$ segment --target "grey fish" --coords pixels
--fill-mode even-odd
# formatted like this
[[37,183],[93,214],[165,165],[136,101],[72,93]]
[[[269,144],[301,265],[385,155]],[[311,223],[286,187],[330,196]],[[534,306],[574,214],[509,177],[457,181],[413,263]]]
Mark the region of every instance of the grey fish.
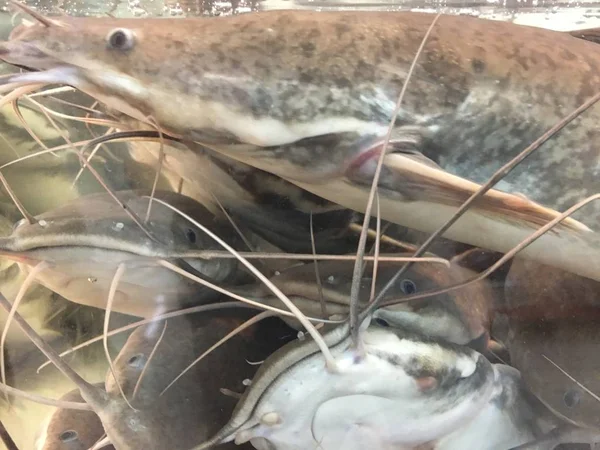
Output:
[[[283,251],[298,253],[312,253],[310,219],[312,213],[315,247],[318,253],[344,253],[356,248],[357,238],[348,228],[355,218],[355,213],[323,199],[269,173],[217,154],[199,146],[194,146],[194,152],[184,145],[173,143],[163,145],[164,159],[161,173],[166,176],[175,191],[182,180],[181,192],[203,204],[215,214],[222,214],[222,206],[236,223],[242,224],[256,235],[260,236]],[[161,144],[149,142],[132,142],[127,145],[133,160],[156,167]],[[141,130],[145,127],[134,127]]]
[[[15,28],[0,50],[1,60],[40,71],[12,77],[6,89],[23,84],[66,83],[82,90],[103,103],[138,120],[158,125],[165,134],[201,143],[220,153],[281,177],[313,193],[351,209],[364,211],[373,168],[410,64],[433,17],[422,13],[272,11],[226,17],[177,19],[47,18],[28,10],[37,22]],[[548,30],[462,16],[444,16],[438,21],[422,54],[395,124],[393,154],[387,155],[380,190],[382,218],[429,233],[444,223],[487,177],[566,114],[594,94],[599,83],[600,51],[593,43]],[[532,198],[490,190],[445,236],[463,242],[504,253],[573,202],[597,190],[594,170],[598,163],[594,144],[597,107],[556,137],[504,181],[500,188]],[[522,255],[600,280],[599,240],[573,219],[525,249]],[[595,228],[600,209],[585,215],[586,223]]]
[[[0,239],[0,255],[19,261],[22,269],[29,270],[41,261],[48,261],[50,266],[35,277],[38,282],[69,300],[85,305],[105,308],[110,286],[119,263],[126,263],[126,268],[115,296],[114,310],[126,314],[147,317],[188,304],[206,301],[216,297],[214,291],[156,264],[156,260],[161,258],[176,262],[184,260],[184,268],[191,269],[214,282],[230,283],[239,276],[237,261],[225,259],[203,260],[184,257],[194,250],[223,249],[220,245],[168,208],[155,201],[147,228],[163,243],[152,241],[108,194],[102,193],[81,197],[63,206],[39,215],[33,225],[21,220],[15,227],[11,235]],[[234,246],[242,246],[241,239],[230,223],[216,217],[195,201],[187,197],[167,192],[159,192],[156,197],[186,212]],[[116,194],[139,217],[144,217],[149,200],[141,196],[150,194],[143,191],[121,191]]]
[[439,438],[464,421],[473,418],[493,393],[494,373],[491,364],[476,352],[466,348],[424,339],[419,335],[374,325],[364,329],[361,339],[367,357],[361,359],[351,347],[346,325],[331,329],[323,336],[338,365],[337,370],[326,370],[322,356],[313,340],[291,342],[273,354],[264,362],[238,405],[230,421],[211,439],[195,449],[206,449],[218,443],[234,441],[239,444],[249,441],[258,449],[305,449],[317,446],[324,449],[383,448],[410,448]]

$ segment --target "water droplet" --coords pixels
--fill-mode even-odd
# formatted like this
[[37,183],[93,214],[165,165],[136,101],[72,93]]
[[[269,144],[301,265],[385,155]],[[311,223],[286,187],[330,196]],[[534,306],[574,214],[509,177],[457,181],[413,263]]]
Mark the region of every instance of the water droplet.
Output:
[[114,225],[113,229],[116,231],[120,231],[124,228],[124,224],[120,222],[118,222]]
[[91,283],[93,283],[97,282],[97,278],[93,277],[88,277],[88,281]]
[[48,224],[48,222],[42,219],[37,223],[42,227],[46,227]]

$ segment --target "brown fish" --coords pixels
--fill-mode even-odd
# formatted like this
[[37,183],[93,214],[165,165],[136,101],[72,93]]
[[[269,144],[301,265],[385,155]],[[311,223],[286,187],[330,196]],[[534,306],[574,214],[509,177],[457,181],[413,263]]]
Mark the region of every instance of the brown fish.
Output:
[[508,317],[510,331],[507,345],[512,363],[521,371],[524,380],[533,393],[557,414],[577,425],[600,429],[600,381],[598,377],[599,366],[596,351],[599,341],[597,329],[600,324],[600,288],[598,282],[550,267],[521,259],[515,259],[506,279],[505,292],[506,305],[500,311]]
[[600,370],[600,361],[597,357],[597,351],[600,341],[598,334],[598,320],[586,322],[563,320],[530,324],[518,324],[513,326],[508,344],[512,364],[520,371],[527,386],[544,404],[561,417],[578,426],[600,429],[600,381],[598,377]]
[[600,283],[556,268],[517,258],[513,262],[506,278],[504,292],[506,304],[498,310],[509,316],[512,322],[531,322],[569,320],[581,321],[600,320]]
[[[228,156],[286,179],[309,191],[348,208],[364,211],[373,169],[409,67],[434,16],[423,13],[278,11],[214,18],[167,19],[127,19],[62,17],[46,18],[30,10],[37,22],[17,27],[0,49],[0,58],[9,63],[38,70],[8,79],[9,87],[53,83],[70,84],[135,119],[157,125],[168,135],[202,143]],[[393,154],[386,156],[380,191],[382,218],[429,233],[443,224],[486,178],[574,108],[592,97],[599,85],[600,51],[593,43],[548,30],[462,16],[441,16],[420,57],[395,124]],[[598,157],[594,142],[598,110],[594,108],[532,155],[498,187],[560,210],[598,190],[596,171]],[[503,253],[558,214],[520,196],[491,191],[444,236]],[[547,235],[525,249],[522,255],[600,280],[600,240],[575,221],[567,221],[557,234]],[[588,208],[583,216],[592,229],[598,223],[600,208]]]
[[[415,331],[424,335],[463,345],[470,345],[482,353],[486,348],[494,294],[485,280],[446,294],[380,309],[374,313],[375,320],[384,325]],[[272,282],[302,310],[307,316],[316,317],[321,315],[320,294],[326,303],[327,314],[345,316],[348,312],[354,261],[325,261],[318,264],[321,287],[315,282],[315,264],[308,264],[292,267],[271,278]],[[419,263],[412,266],[395,284],[394,288],[386,295],[386,299],[413,294],[458,283],[474,276],[472,272],[456,265],[449,267],[431,263]],[[278,307],[279,301],[263,284],[251,288],[247,287],[236,288],[250,297]],[[375,292],[379,291],[397,272],[399,265],[379,262]],[[368,263],[361,281],[360,300],[365,305],[370,298],[373,266]],[[300,326],[296,320],[285,318],[286,322],[295,327]]]
[[[248,370],[252,374],[256,368],[246,362],[245,357],[250,353],[240,349],[239,345],[245,342],[244,349],[252,349],[256,340],[239,336],[234,340],[228,341],[225,348],[232,347],[227,353],[213,353],[210,358],[212,365],[198,364],[193,371],[188,372],[167,391],[166,383],[179,372],[167,373],[169,369],[178,370],[197,355],[195,346],[206,348],[229,332],[232,321],[225,316],[217,317],[210,314],[201,314],[200,323],[185,323],[175,319],[171,339],[166,334],[168,326],[149,331],[146,326],[139,334],[135,345],[125,346],[117,359],[117,376],[135,373],[137,381],[146,367],[145,376],[139,383],[139,409],[133,409],[117,387],[107,379],[106,390],[87,382],[65,363],[51,347],[16,313],[14,319],[23,331],[48,358],[76,385],[89,408],[99,416],[110,443],[118,450],[186,448],[213,426],[211,412],[218,411],[222,408],[221,414],[227,414],[235,405],[234,399],[228,398],[219,391],[223,384],[240,386]],[[123,393],[135,403],[134,392],[138,381],[124,383]],[[149,349],[140,333],[145,334],[153,343],[154,354],[143,353]],[[197,424],[198,429],[177,425],[183,420]],[[10,310],[10,303],[0,296],[0,303],[3,309]],[[164,390],[164,395],[152,395],[157,387]],[[193,376],[195,372],[205,374],[199,379]],[[217,356],[221,362],[218,367],[214,366]],[[183,415],[183,411],[190,412],[190,407],[194,415]],[[166,338],[166,346],[161,349],[162,340]],[[235,317],[233,322],[241,323]],[[267,352],[273,352],[272,346]]]
[[[58,408],[49,418],[48,422],[43,427],[36,443],[36,450],[87,450],[103,437],[105,433],[102,423],[96,414],[91,411],[84,411],[62,408]],[[84,402],[78,389],[76,389],[67,393],[59,399],[63,401]],[[114,450],[111,444],[104,449],[109,450]]]
[[[116,377],[126,396],[134,407],[140,410],[138,421],[143,428],[131,426],[131,433],[140,430],[140,442],[153,442],[153,449],[167,448],[188,449],[198,444],[217,431],[228,419],[236,404],[236,399],[224,395],[219,389],[224,388],[234,392],[244,392],[243,380],[252,377],[256,368],[245,361],[264,358],[253,339],[254,331],[233,339],[195,366],[163,394],[163,390],[198,356],[250,316],[246,314],[221,312],[212,312],[166,320],[152,323],[141,327],[133,332],[114,362]],[[109,370],[106,381],[106,389],[109,396],[119,398],[121,394],[113,376]],[[111,427],[110,422],[122,420],[120,416],[107,412],[102,416],[105,426]],[[133,445],[136,438],[127,443],[128,448],[143,448]],[[117,448],[123,448],[121,443]]]

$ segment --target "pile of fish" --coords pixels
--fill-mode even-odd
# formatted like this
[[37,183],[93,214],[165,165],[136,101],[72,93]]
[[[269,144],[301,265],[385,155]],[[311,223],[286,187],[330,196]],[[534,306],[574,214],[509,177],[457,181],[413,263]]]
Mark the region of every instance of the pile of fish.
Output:
[[[365,449],[495,450],[592,448],[600,442],[600,235],[600,155],[596,142],[600,136],[600,50],[595,29],[564,33],[469,17],[410,12],[300,11],[254,12],[221,17],[146,19],[44,15],[16,1],[9,2],[21,21],[0,46],[5,75],[0,76],[0,180],[2,184],[0,303],[4,312],[0,345],[0,435],[7,449],[164,449],[255,448],[260,450]],[[45,404],[39,421],[26,405]]]

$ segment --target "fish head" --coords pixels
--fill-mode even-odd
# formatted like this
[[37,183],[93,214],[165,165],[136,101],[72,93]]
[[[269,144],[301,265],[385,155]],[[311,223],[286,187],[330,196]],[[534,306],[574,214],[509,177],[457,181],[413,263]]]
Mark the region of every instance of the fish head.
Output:
[[[329,17],[324,30],[313,12],[267,12],[258,17],[251,15],[180,19],[126,19],[74,17],[40,18],[14,29],[8,41],[0,44],[0,59],[8,63],[38,71],[8,77],[5,82],[12,86],[43,84],[68,84],[86,93],[106,106],[159,129],[168,135],[201,143],[260,169],[286,175],[292,179],[326,180],[331,174],[362,166],[379,154],[394,109],[395,99],[368,80],[357,88],[345,72],[353,71],[356,58],[340,61],[344,67],[343,85],[337,85],[341,75],[338,64],[322,64],[327,58],[319,52],[326,47],[315,42],[315,36],[326,36],[342,18]],[[340,60],[338,47],[327,51]],[[319,47],[319,51],[303,52],[302,47]],[[298,33],[306,44],[297,41],[294,33]],[[276,56],[272,50],[274,45],[279,49]],[[389,89],[396,93],[397,85]]]
[[[231,259],[218,259],[210,260],[186,256],[200,250],[221,249],[218,244],[188,221],[160,203],[154,203],[146,227],[151,236],[145,233],[109,195],[102,193],[78,198],[60,207],[37,216],[34,223],[18,222],[9,236],[0,239],[0,254],[17,261],[24,270],[29,271],[43,260],[48,266],[35,276],[38,281],[53,291],[74,302],[99,307],[106,305],[109,289],[118,266],[123,263],[126,267],[115,294],[115,311],[146,317],[155,313],[154,307],[164,311],[202,292],[212,296],[212,291],[158,264],[157,260],[185,261],[184,270],[192,268],[204,276],[217,281],[225,281],[236,274],[237,262]],[[220,222],[200,205],[183,196],[158,192],[165,202],[184,212],[230,243],[240,239],[235,231],[229,236],[224,236],[227,225]],[[139,217],[144,217],[149,201],[142,191],[121,191],[116,194]]]
[[[419,335],[400,332],[373,324],[367,328],[362,337],[365,355],[360,358],[348,339],[330,348],[338,363],[335,371],[325,370],[321,354],[315,354],[288,367],[285,372],[275,378],[263,393],[248,419],[223,441],[235,439],[235,443],[267,441],[277,449],[312,448],[317,442],[323,449],[348,448],[410,448],[435,440],[472,419],[489,400],[495,391],[496,374],[491,364],[481,355],[470,349],[431,340]],[[263,379],[258,377],[252,382],[262,386]],[[268,369],[260,374],[269,378]],[[284,346],[278,357],[286,351]],[[271,367],[268,359],[265,367]],[[249,394],[246,399],[255,398]]]
[[[427,336],[439,338],[462,345],[482,341],[477,350],[483,351],[487,343],[490,311],[493,294],[487,282],[481,281],[450,292],[378,309],[374,314],[376,320],[393,327],[413,330]],[[286,295],[294,298],[306,314],[313,316],[320,314],[320,300],[322,296],[327,303],[328,314],[345,314],[350,297],[354,265],[354,261],[323,261],[318,263],[318,271],[321,282],[320,287],[315,281],[315,268],[313,263],[291,267],[274,276],[272,280]],[[454,264],[449,267],[438,263],[422,262],[413,265],[397,280],[385,296],[384,301],[421,293],[457,284],[475,276],[473,272]],[[371,285],[376,282],[375,293],[380,292],[402,266],[395,263],[379,261],[377,277],[373,278],[373,263],[367,263],[360,284],[360,300],[365,306],[371,295]],[[262,285],[259,290],[263,297],[271,299],[269,303],[275,305],[278,300]],[[296,319],[286,319],[294,327],[298,326]],[[412,256],[408,253],[397,256]]]
[[403,374],[406,381],[406,388],[398,391],[398,398],[406,399],[409,412],[416,419],[428,417],[428,412],[435,411],[434,417],[439,414],[444,423],[451,423],[453,417],[463,419],[474,411],[472,409],[488,401],[494,390],[497,382],[497,376],[490,362],[479,353],[469,348],[398,328],[383,327],[374,322],[367,330],[363,337],[366,352],[381,361],[391,365],[393,369]]
[[[482,280],[455,290],[379,309],[375,314],[379,319],[384,320],[392,326],[410,329],[432,337],[441,338],[454,343],[464,345],[475,345],[477,350],[484,351],[489,335],[488,330],[490,325],[491,307],[494,301],[494,293],[486,280]],[[466,281],[476,276],[476,273],[453,263],[448,267],[441,264],[429,263],[414,264],[396,282],[394,288],[385,296],[390,300],[452,286]],[[382,278],[385,283],[397,272],[398,268],[388,267]]]
[[511,331],[508,347],[512,364],[519,370],[526,386],[541,402],[560,418],[581,427],[596,429],[600,428],[600,389],[597,360],[594,356],[599,343],[596,321],[572,320],[563,320],[558,323],[551,321],[530,325],[517,324]]
[[[13,29],[8,40],[0,45],[0,58],[7,63],[36,71],[14,77],[8,83],[68,84],[103,102],[107,106],[146,123],[159,123],[168,127],[167,115],[175,112],[174,103],[181,109],[181,103],[173,97],[183,87],[178,82],[177,72],[182,70],[181,61],[185,56],[178,45],[185,47],[190,42],[175,41],[171,33],[181,25],[176,19],[150,19],[146,20],[126,19],[69,17],[46,18],[27,8],[26,12],[34,15],[35,21],[27,20]],[[163,95],[170,91],[171,100],[160,106],[168,98]],[[162,80],[170,80],[167,84]]]
[[[104,434],[104,429],[100,420],[96,413],[92,411],[85,411],[63,408],[59,408],[50,415],[44,424],[36,443],[36,450],[84,450],[89,448],[95,444]],[[78,388],[62,396],[59,400],[74,402],[84,402]],[[114,448],[109,446],[111,450]]]

